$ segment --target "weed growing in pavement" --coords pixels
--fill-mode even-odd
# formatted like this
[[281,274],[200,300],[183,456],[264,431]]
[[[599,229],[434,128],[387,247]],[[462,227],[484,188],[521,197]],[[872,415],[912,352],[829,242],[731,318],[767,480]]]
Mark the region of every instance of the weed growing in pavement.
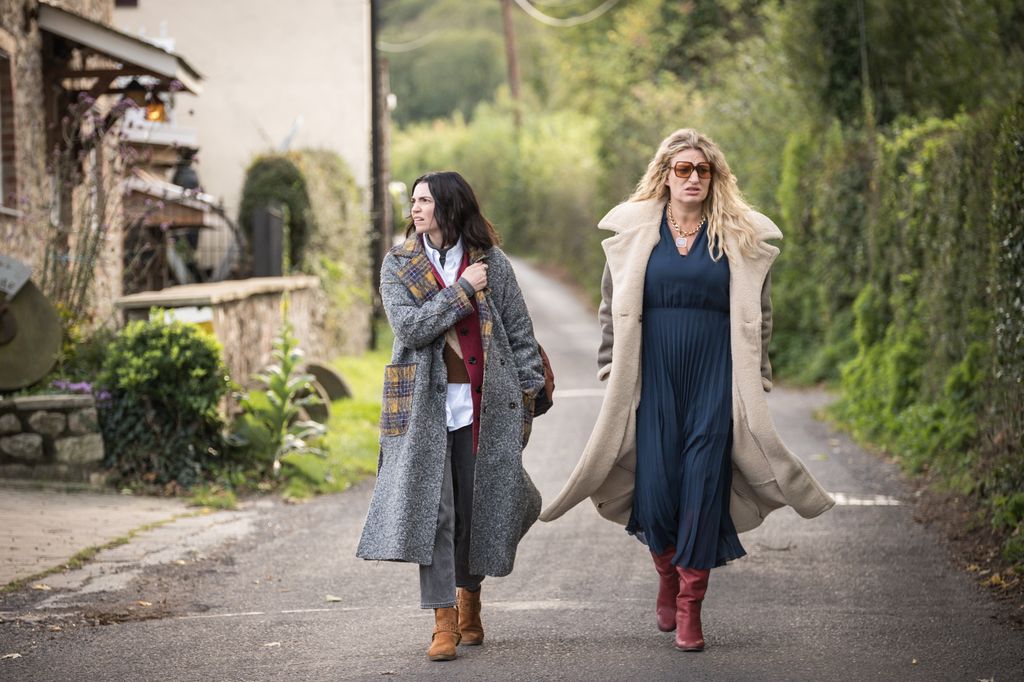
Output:
[[195,487],[191,490],[188,505],[218,510],[233,510],[237,508],[237,495],[233,490],[214,484],[204,484]]

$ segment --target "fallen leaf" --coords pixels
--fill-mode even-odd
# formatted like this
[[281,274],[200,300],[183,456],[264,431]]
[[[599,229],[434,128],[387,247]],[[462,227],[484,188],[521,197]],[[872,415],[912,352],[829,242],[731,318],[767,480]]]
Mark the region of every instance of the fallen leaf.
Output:
[[139,605],[139,606],[148,607],[152,606],[152,603],[144,600],[139,600],[135,603]]
[[995,573],[986,580],[982,584],[992,587],[1005,587],[1006,584],[1002,577],[999,573]]
[[49,591],[53,589],[44,583],[37,583],[32,585],[32,589],[42,591]]
[[0,660],[17,659],[23,656],[19,653],[11,653],[0,656]]
[[48,629],[51,632],[60,632],[64,629],[61,626],[57,625],[50,625]]
[[184,560],[180,559],[176,560],[173,563],[177,565],[185,565],[188,563]]
[[281,646],[281,642],[269,642],[271,643],[266,643],[262,646],[267,647],[279,647]]
[[965,569],[969,572],[977,572],[981,570],[980,568],[981,567],[976,564],[971,564]]
[[917,659],[915,658],[916,659],[912,659],[912,665],[917,665],[918,663]]
[[326,595],[325,601],[329,603],[334,602],[341,602],[342,598],[333,595],[327,594],[329,595]]
[[820,453],[811,456],[812,461],[828,461],[828,455]]

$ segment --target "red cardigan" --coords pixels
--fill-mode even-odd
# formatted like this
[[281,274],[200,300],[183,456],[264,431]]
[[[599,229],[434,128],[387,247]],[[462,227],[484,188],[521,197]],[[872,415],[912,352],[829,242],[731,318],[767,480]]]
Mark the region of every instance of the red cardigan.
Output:
[[[454,325],[459,343],[463,361],[470,378],[471,392],[473,407],[473,453],[476,454],[478,441],[483,379],[484,375],[484,360],[479,317],[476,300],[470,297],[474,312],[459,321]],[[469,264],[469,254],[466,248],[456,277],[460,277]],[[446,285],[443,278],[428,257],[434,275],[442,290]]]

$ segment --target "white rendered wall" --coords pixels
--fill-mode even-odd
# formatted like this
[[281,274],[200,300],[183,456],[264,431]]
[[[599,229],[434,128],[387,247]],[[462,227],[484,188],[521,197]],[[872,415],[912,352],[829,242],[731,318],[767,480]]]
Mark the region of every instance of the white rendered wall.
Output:
[[203,75],[202,92],[198,97],[186,93],[177,95],[175,124],[198,130],[200,150],[197,170],[205,191],[223,199],[231,217],[236,217],[245,170],[255,154],[278,149],[291,133],[289,149],[324,148],[339,152],[348,164],[359,186],[369,187],[371,116],[370,1],[362,0],[139,0],[137,8],[117,8],[114,13],[114,26],[130,34],[172,40],[174,50]]

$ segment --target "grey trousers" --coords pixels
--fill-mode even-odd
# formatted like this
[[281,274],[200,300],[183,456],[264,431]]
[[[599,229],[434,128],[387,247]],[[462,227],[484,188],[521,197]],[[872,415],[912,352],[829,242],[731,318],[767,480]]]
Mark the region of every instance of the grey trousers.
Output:
[[452,607],[456,604],[456,587],[461,587],[478,592],[484,576],[469,574],[469,556],[475,462],[475,456],[472,451],[473,440],[472,425],[448,432],[443,482],[431,565],[420,565],[419,572],[421,596],[421,607],[426,609]]

